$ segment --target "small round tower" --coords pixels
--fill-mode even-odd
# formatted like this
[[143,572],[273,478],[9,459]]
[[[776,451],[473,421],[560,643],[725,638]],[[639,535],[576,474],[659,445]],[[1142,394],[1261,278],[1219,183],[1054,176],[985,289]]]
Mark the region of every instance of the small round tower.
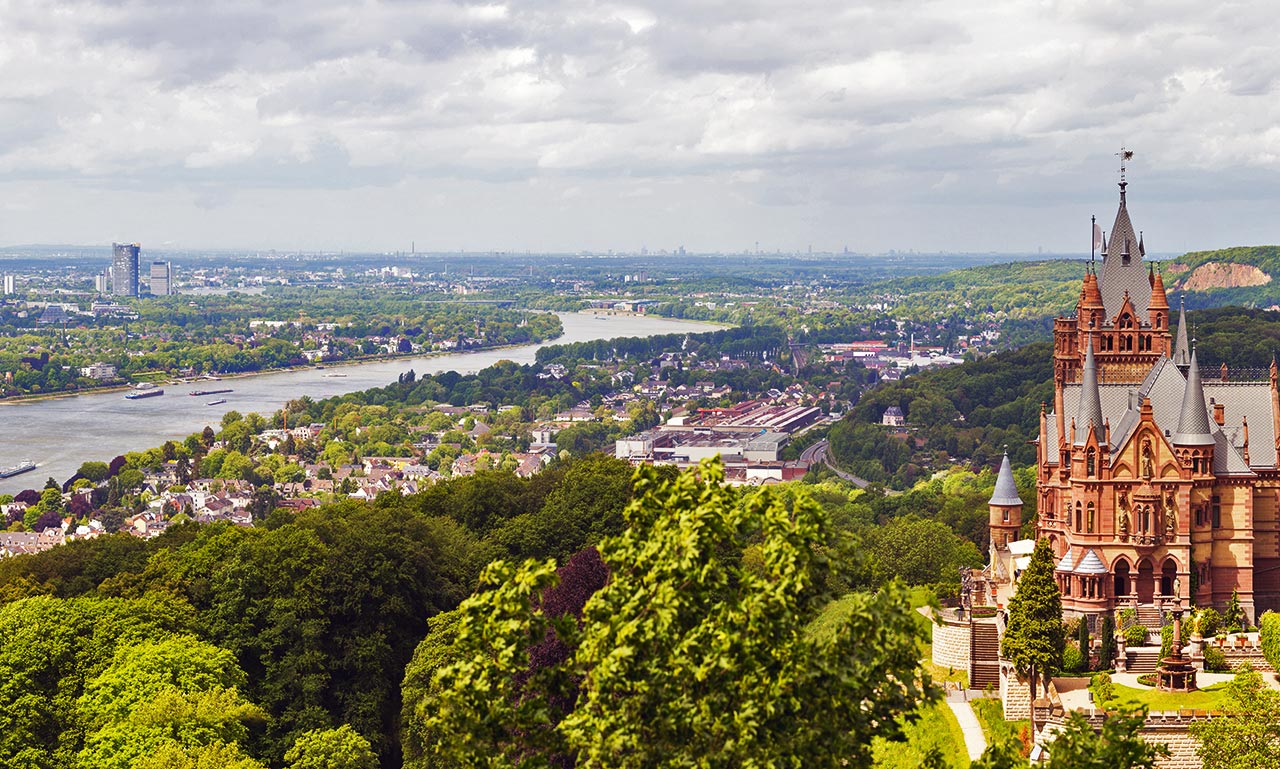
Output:
[[1022,522],[1022,509],[1023,503],[1018,494],[1012,472],[1009,457],[1005,452],[999,470],[993,495],[989,502],[989,527],[992,547],[1001,550],[1007,549],[1009,543],[1018,540]]

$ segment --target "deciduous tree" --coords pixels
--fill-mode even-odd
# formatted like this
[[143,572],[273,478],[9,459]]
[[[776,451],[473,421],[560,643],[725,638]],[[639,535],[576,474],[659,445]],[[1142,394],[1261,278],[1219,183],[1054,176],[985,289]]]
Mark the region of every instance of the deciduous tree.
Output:
[[[463,603],[455,644],[459,659],[436,674],[441,690],[427,709],[436,749],[453,763],[477,766],[546,766],[556,754],[575,754],[578,766],[834,766],[867,764],[872,736],[896,736],[900,718],[937,692],[917,665],[916,628],[899,588],[857,596],[843,621],[819,634],[805,630],[829,599],[827,573],[834,567],[820,553],[832,536],[821,507],[801,496],[789,508],[768,490],[743,493],[724,487],[722,466],[711,461],[666,483],[645,467],[636,473],[635,500],[626,510],[628,530],[598,548],[611,573],[608,584],[586,603],[581,623],[551,619],[538,605],[538,598],[556,581],[552,563],[529,562],[519,568],[498,562],[485,571],[486,590]],[[529,672],[530,651],[552,631],[572,651],[563,665]],[[553,729],[549,701],[568,687],[581,687],[573,710]],[[757,543],[760,557],[750,569],[742,564],[742,548]]]
[[1223,715],[1192,724],[1189,728],[1190,733],[1202,743],[1198,750],[1204,769],[1234,769],[1241,767],[1264,769],[1280,769],[1280,693],[1268,688],[1259,673],[1246,665],[1239,670],[1227,687],[1226,697],[1221,706]]

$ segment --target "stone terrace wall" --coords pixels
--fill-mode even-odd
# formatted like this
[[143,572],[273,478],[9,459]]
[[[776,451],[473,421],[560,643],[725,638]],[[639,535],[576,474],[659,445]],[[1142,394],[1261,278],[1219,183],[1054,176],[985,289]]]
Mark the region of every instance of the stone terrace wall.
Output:
[[[1149,714],[1145,725],[1138,734],[1149,743],[1167,745],[1171,754],[1157,761],[1157,769],[1201,769],[1202,763],[1197,751],[1201,743],[1190,735],[1188,728],[1192,723],[1205,720],[1209,716],[1203,711],[1186,711],[1153,712]],[[1081,712],[1095,729],[1101,729],[1103,716],[1101,711],[1090,709]],[[1051,720],[1062,721],[1065,717],[1060,712],[1050,716]]]
[[932,623],[932,662],[937,665],[970,672],[970,657],[971,633],[968,621],[960,621],[944,615],[942,624]]
[[1030,692],[1026,678],[1018,676],[1012,665],[1002,660],[1000,666],[1001,675],[1000,696],[1004,706],[1004,716],[1006,720],[1025,720],[1030,718]]

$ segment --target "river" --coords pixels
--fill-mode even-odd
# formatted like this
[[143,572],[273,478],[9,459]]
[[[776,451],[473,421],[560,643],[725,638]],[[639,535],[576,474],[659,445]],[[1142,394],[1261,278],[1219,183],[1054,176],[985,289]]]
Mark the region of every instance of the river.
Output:
[[[15,493],[25,488],[40,488],[50,476],[63,483],[85,460],[107,461],[125,452],[145,450],[171,440],[180,440],[210,424],[216,429],[225,410],[271,415],[289,400],[305,395],[318,399],[387,385],[412,368],[418,376],[453,370],[463,374],[474,373],[500,360],[533,363],[537,349],[547,345],[620,337],[644,337],[678,332],[701,333],[717,328],[706,324],[644,316],[601,316],[561,313],[564,334],[551,342],[499,349],[363,363],[337,367],[300,369],[182,385],[166,385],[164,396],[126,401],[120,391],[0,405],[0,467],[9,467],[29,458],[38,464],[37,470],[0,480],[0,493]],[[232,389],[231,393],[191,397],[190,390]],[[210,407],[206,403],[223,398],[227,403]]]

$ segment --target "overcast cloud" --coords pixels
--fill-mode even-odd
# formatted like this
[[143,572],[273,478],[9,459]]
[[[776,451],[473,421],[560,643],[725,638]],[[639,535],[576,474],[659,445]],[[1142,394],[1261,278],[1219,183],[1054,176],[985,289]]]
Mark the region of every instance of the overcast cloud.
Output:
[[1088,214],[1109,225],[1115,208],[1116,153],[1123,142],[1137,153],[1130,170],[1131,210],[1152,252],[1280,241],[1280,55],[1271,3],[986,0],[979,2],[566,2],[485,3],[176,0],[107,2],[0,1],[0,244],[138,240],[154,246],[391,250],[475,250],[688,249],[879,250],[1055,251],[1088,248]]

